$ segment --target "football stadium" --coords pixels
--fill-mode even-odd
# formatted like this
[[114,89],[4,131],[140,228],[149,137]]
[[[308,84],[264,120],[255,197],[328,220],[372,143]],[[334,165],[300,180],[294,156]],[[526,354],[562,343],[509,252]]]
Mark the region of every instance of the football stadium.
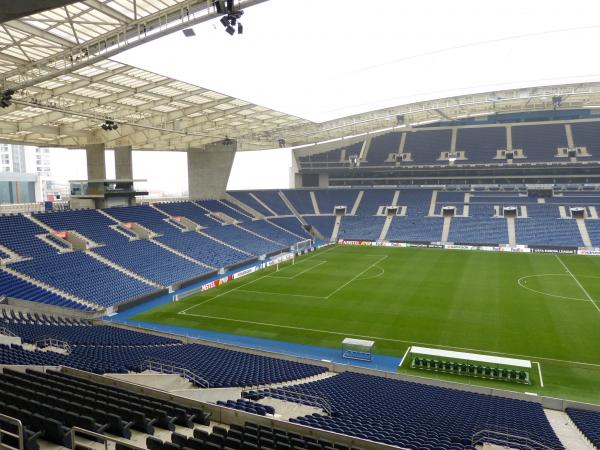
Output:
[[[533,1],[528,6],[511,0],[492,17],[484,6],[463,0],[406,5],[390,0],[380,2],[293,0],[0,0],[0,449],[23,450],[349,450],[600,449],[600,67],[593,56],[600,29],[594,21],[600,8],[578,0],[572,5]],[[68,183],[61,185],[50,173],[64,173]]]

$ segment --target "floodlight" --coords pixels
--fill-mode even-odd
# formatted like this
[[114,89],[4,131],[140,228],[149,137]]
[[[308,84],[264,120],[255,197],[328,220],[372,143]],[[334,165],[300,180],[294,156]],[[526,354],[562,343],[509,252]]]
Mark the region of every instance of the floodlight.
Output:
[[228,16],[223,16],[220,20],[221,24],[225,27],[229,26],[229,20]]
[[224,2],[223,0],[217,0],[213,2],[215,6],[218,14],[225,14],[226,12]]
[[243,34],[243,27],[241,23],[239,21],[237,25],[238,31],[237,29],[238,33],[239,34]]
[[235,33],[235,29],[231,26],[227,26],[226,28],[226,32],[233,36]]

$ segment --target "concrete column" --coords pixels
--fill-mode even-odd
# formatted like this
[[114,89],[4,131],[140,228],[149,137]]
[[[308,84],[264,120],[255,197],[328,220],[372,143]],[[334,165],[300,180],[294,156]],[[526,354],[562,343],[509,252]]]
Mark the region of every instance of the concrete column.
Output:
[[132,146],[123,146],[121,147],[115,147],[114,151],[115,159],[115,175],[117,180],[122,180],[126,179],[129,180],[133,179],[132,162]]
[[103,143],[97,144],[89,144],[85,147],[87,163],[87,176],[88,180],[106,179],[105,154],[105,147]]
[[234,140],[231,144],[216,143],[208,145],[205,149],[191,149],[187,151],[189,198],[196,199],[214,198],[219,199],[224,198],[227,184],[233,163],[235,154],[237,148],[237,144]]

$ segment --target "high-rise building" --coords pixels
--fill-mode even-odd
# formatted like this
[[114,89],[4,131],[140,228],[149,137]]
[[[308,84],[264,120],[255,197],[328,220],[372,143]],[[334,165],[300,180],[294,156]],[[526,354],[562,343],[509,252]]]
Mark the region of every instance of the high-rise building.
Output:
[[2,172],[27,173],[26,167],[25,154],[24,146],[20,145],[4,144],[0,143],[0,171]]

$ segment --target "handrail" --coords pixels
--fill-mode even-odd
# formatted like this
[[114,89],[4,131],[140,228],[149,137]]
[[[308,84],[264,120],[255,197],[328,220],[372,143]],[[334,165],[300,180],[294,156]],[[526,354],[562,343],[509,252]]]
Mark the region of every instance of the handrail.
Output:
[[16,334],[9,329],[4,327],[0,327],[0,335],[3,335],[13,337],[18,337]]
[[[0,427],[0,432],[5,435],[18,439],[19,444],[18,449],[20,450],[24,450],[24,428],[22,422],[18,419],[0,413],[0,419],[7,422],[11,423],[17,426],[18,431],[17,435],[11,432]],[[1,443],[0,446],[2,447],[15,448],[6,445],[5,443]]]
[[310,402],[311,405],[322,409],[327,415],[331,416],[333,412],[333,409],[330,403],[325,398],[312,394],[300,391],[292,390],[284,386],[278,387],[247,387],[242,390],[241,395],[245,393],[249,393],[253,391],[261,395],[277,398],[281,397],[285,401],[291,401],[298,404],[298,400],[304,400]]
[[[99,442],[104,445],[104,450],[109,450],[108,443],[117,444],[120,446],[128,448],[134,450],[148,450],[144,447],[141,447],[131,443],[131,441],[123,440],[116,438],[111,437],[77,427],[72,427],[71,433],[71,448],[75,450],[77,442],[76,439],[76,435],[79,434],[84,435],[89,437],[95,442]],[[83,443],[84,447],[89,447],[89,443],[85,442],[87,443]],[[115,448],[116,444],[110,447]]]
[[72,354],[72,349],[70,345],[67,341],[48,336],[39,340],[35,342],[35,345],[40,348],[51,347],[59,348],[60,349],[65,350],[68,354]]
[[206,389],[210,388],[210,383],[205,379],[186,368],[175,365],[171,363],[154,359],[150,359],[143,362],[141,366],[141,371],[148,370],[156,371],[162,373],[174,374],[179,375],[196,385]]
[[472,439],[472,445],[480,444],[484,442],[496,443],[497,444],[511,445],[518,444],[521,448],[526,447],[527,449],[534,450],[542,449],[553,450],[553,448],[535,439],[520,435],[488,429],[483,429],[473,434]]

